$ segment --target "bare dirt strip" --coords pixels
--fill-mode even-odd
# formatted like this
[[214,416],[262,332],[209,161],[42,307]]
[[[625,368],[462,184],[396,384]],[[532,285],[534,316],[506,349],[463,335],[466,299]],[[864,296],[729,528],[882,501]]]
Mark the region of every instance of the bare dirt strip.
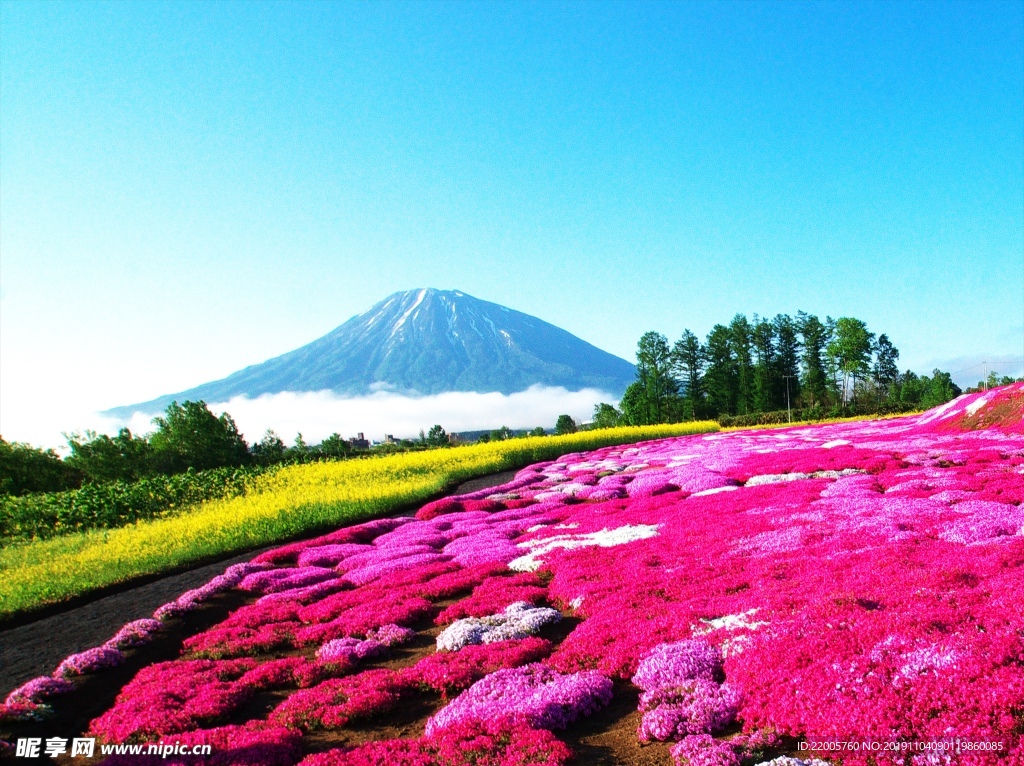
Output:
[[[77,599],[65,608],[51,607],[40,618],[0,630],[0,700],[16,687],[35,677],[51,673],[66,656],[100,645],[110,638],[127,622],[151,616],[154,610],[187,590],[201,586],[220,573],[230,564],[246,561],[275,544],[193,569],[153,580],[147,577],[143,584],[128,582],[115,587],[92,599]],[[462,494],[505,483],[512,479],[515,472],[507,471],[473,479],[459,485],[451,494]],[[409,509],[400,515],[410,515],[416,509]]]

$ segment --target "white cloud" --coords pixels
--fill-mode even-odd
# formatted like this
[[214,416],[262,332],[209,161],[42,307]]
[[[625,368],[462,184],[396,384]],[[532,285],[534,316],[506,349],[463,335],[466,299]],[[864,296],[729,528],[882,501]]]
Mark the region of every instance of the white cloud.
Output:
[[[527,390],[509,395],[497,393],[452,392],[422,397],[413,397],[382,391],[359,397],[340,397],[328,391],[296,393],[288,392],[251,399],[238,397],[226,402],[209,404],[215,413],[229,412],[248,442],[258,441],[269,427],[289,443],[300,431],[307,443],[316,443],[336,431],[347,438],[363,431],[368,438],[380,440],[388,433],[400,438],[415,436],[437,423],[450,432],[491,429],[506,425],[512,428],[553,427],[558,415],[565,413],[578,420],[590,420],[595,403],[617,401],[613,395],[593,389],[572,392],[560,387],[534,386]],[[62,431],[88,428],[112,434],[123,425],[128,425],[133,432],[144,433],[151,430],[151,416],[137,413],[128,421],[110,419],[95,413],[77,414],[59,408],[33,413],[30,417],[6,418],[4,438],[48,446],[63,446]]]

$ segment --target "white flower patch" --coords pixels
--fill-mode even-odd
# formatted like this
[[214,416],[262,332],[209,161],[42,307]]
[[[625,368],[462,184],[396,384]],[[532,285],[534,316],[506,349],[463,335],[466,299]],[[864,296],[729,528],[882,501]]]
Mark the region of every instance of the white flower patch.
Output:
[[840,439],[836,439],[825,443],[821,445],[821,448],[826,449],[831,449],[837,447],[851,444],[850,440]]
[[750,477],[745,484],[746,487],[772,484],[785,483],[810,478],[812,474],[795,472],[797,473],[777,474],[768,474]]
[[765,621],[756,621],[752,618],[761,608],[753,608],[744,612],[712,619],[701,619],[702,626],[691,626],[692,634],[696,636],[702,636],[717,630],[723,630],[732,631],[741,629],[754,630],[769,624]]
[[927,672],[931,670],[937,670],[956,665],[960,657],[960,653],[955,650],[942,647],[939,644],[911,651],[903,656],[904,661],[899,671],[900,675],[907,677],[913,677]]
[[588,486],[578,482],[568,482],[552,488],[543,492],[537,493],[534,497],[537,501],[542,502],[550,499],[554,499],[575,494],[584,490]]
[[513,560],[508,565],[511,570],[525,572],[536,571],[543,563],[541,557],[559,548],[568,550],[589,547],[611,547],[657,536],[659,525],[626,525],[612,530],[606,529],[591,533],[558,535],[554,537],[544,538],[519,543],[518,547],[531,549],[529,553]]
[[838,479],[843,477],[867,473],[862,469],[846,468],[848,469],[836,470],[827,470],[817,471],[811,474],[811,478],[819,478]]
[[502,613],[479,618],[466,618],[458,620],[439,634],[436,640],[437,650],[454,652],[468,645],[484,644],[508,640],[520,639],[537,634],[544,625],[560,622],[561,614],[553,609],[542,607],[535,607],[528,602],[516,602],[505,609]]
[[923,425],[933,421],[945,419],[954,416],[957,412],[962,399],[971,395],[967,394],[956,398],[947,403],[935,408],[917,418],[918,425]]
[[742,634],[736,636],[730,637],[724,640],[721,645],[721,651],[724,658],[728,658],[742,653],[751,643],[751,637],[747,634]]
[[672,468],[690,465],[696,457],[695,455],[682,455],[676,457],[668,463],[667,462],[666,468]]
[[737,485],[725,485],[727,486],[718,487],[693,493],[690,497],[698,497],[716,494],[718,493],[739,490],[741,487]]
[[866,473],[861,469],[845,469],[841,470],[824,470],[811,473],[803,473],[797,472],[782,474],[768,474],[751,477],[744,486],[755,486],[790,482],[805,479],[837,479],[848,476]]
[[990,392],[977,399],[973,402],[965,407],[965,411],[968,416],[973,416],[983,407],[987,404],[996,392]]
[[572,464],[568,466],[568,471],[593,471],[597,472],[606,471],[623,471],[624,465],[617,461],[610,459],[604,459],[597,461],[589,461]]

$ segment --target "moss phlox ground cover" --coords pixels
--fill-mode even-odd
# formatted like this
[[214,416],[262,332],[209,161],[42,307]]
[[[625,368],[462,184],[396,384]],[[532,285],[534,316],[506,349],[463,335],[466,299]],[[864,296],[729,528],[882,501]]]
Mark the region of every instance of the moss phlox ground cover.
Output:
[[[530,465],[504,486],[428,503],[412,518],[379,519],[269,551],[159,609],[154,619],[130,624],[106,645],[69,659],[52,679],[36,679],[10,695],[0,716],[44,715],[47,703],[74,686],[75,673],[99,672],[173,620],[229,588],[248,594],[251,600],[218,625],[185,640],[182,658],[143,669],[90,729],[106,742],[185,738],[218,743],[214,756],[181,763],[254,764],[565,764],[571,755],[557,733],[609,704],[615,684],[632,684],[639,693],[639,739],[667,743],[679,766],[810,763],[792,758],[800,741],[966,741],[1002,743],[1002,750],[959,753],[956,764],[1024,764],[1019,741],[1024,725],[1024,458],[1023,385],[964,397],[923,415],[887,420],[688,436],[595,450]],[[311,753],[308,733],[367,724],[424,695],[442,704],[416,739],[391,739]],[[852,751],[820,756],[844,764],[919,766],[948,762],[931,754]],[[382,661],[432,623],[441,627],[435,649],[405,667],[381,667]],[[272,689],[285,696],[265,717],[228,721],[253,695]]]
[[145,520],[115,529],[93,530],[0,547],[0,620],[140,576],[154,574],[394,512],[425,500],[458,482],[497,471],[513,469],[568,452],[659,437],[719,430],[717,423],[706,421],[595,430],[557,436],[521,438],[442,449],[284,467],[253,478],[243,496],[228,497],[178,509],[172,517]]

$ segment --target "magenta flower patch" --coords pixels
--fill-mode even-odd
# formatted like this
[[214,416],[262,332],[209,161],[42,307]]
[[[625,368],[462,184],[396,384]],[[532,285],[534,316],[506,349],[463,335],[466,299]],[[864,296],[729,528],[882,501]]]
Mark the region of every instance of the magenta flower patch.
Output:
[[[427,504],[414,518],[374,520],[268,551],[162,606],[152,620],[133,621],[103,646],[66,659],[53,679],[36,679],[9,696],[0,717],[15,721],[44,715],[78,674],[100,672],[140,653],[159,630],[181,631],[193,613],[229,590],[246,602],[217,624],[185,638],[181,659],[144,667],[90,727],[105,742],[140,742],[179,736],[225,743],[225,764],[306,764],[465,764],[515,766],[566,763],[569,751],[549,730],[570,727],[608,703],[613,683],[633,684],[640,699],[638,738],[682,766],[804,766],[788,755],[800,741],[940,741],[949,738],[1003,743],[1007,766],[1019,759],[1020,710],[1024,710],[1024,638],[1020,595],[1024,590],[1024,384],[966,397],[922,416],[674,438],[566,455],[522,469],[509,484]],[[434,711],[424,736],[331,747],[314,730],[368,731],[418,708]],[[908,766],[897,756],[848,750],[842,766]],[[974,754],[963,765],[990,763]],[[933,762],[914,755],[909,766]]]

